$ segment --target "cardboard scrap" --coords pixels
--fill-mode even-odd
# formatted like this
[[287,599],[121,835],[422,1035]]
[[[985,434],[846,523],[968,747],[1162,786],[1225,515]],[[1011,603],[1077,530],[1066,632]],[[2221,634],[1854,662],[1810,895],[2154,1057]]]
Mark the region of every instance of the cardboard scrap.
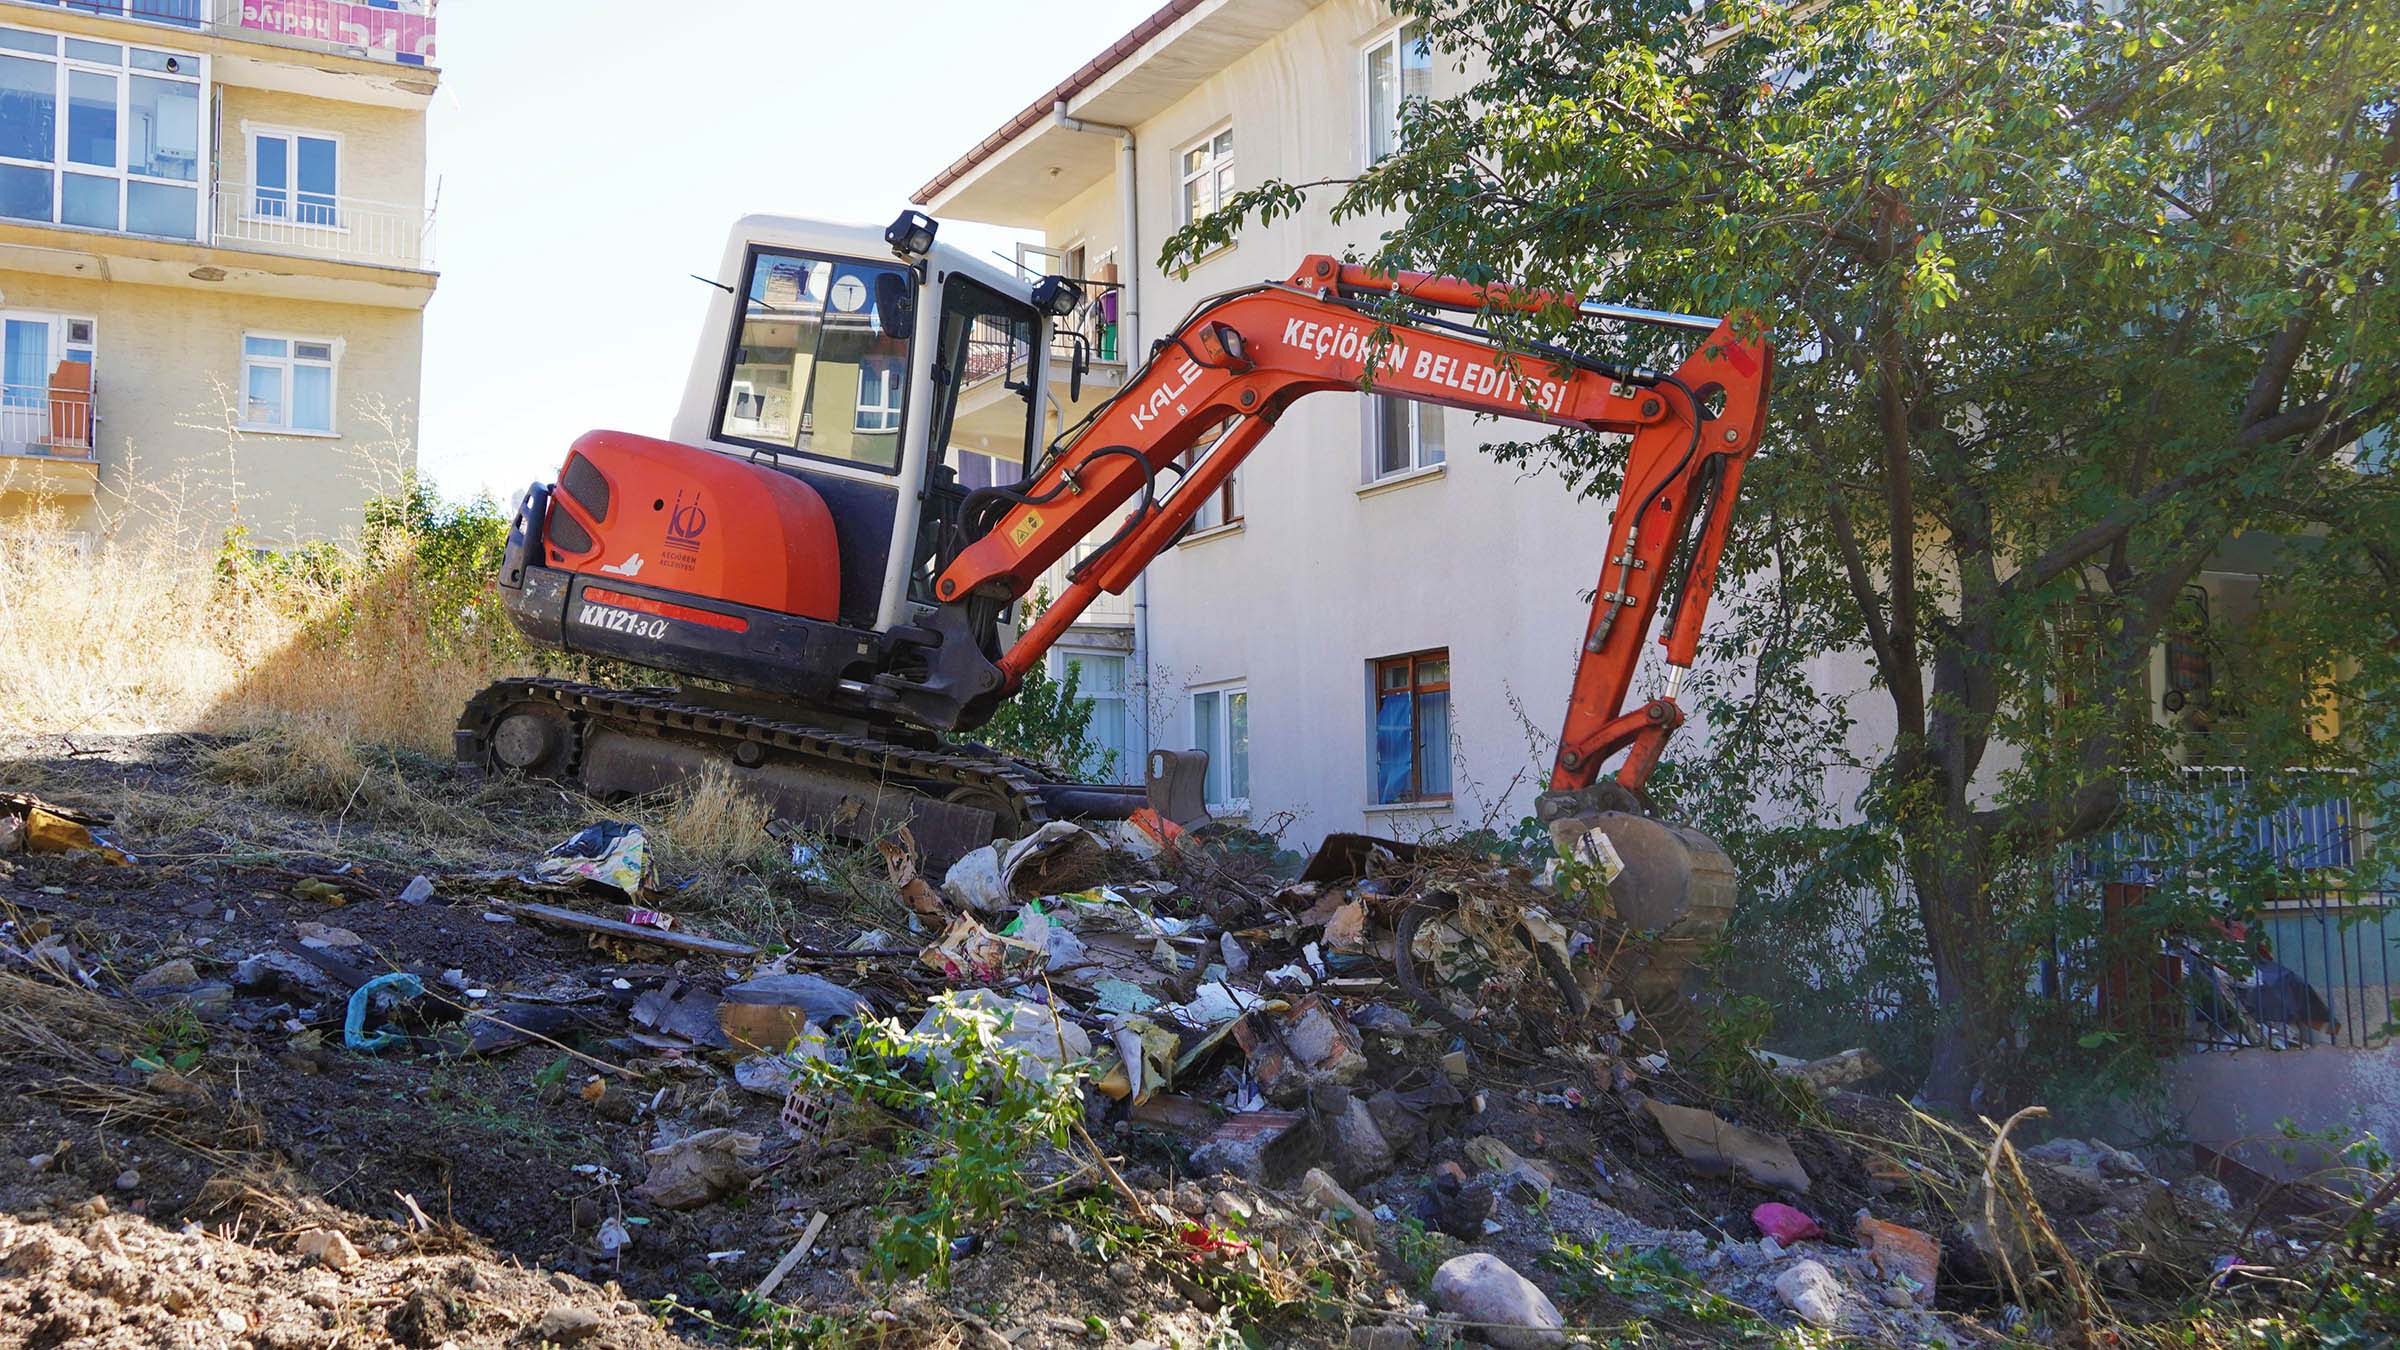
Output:
[[1661,1128],[1669,1142],[1689,1162],[1709,1173],[1738,1172],[1762,1186],[1805,1193],[1812,1181],[1785,1139],[1726,1122],[1710,1111],[1645,1100],[1643,1106]]

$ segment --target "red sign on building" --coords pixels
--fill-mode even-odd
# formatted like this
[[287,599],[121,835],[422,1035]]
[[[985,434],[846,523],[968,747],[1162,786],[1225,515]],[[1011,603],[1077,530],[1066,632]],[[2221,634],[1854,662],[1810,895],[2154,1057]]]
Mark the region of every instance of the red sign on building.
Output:
[[259,0],[242,0],[242,27],[342,46],[367,48],[372,55],[404,64],[427,65],[435,64],[435,0]]

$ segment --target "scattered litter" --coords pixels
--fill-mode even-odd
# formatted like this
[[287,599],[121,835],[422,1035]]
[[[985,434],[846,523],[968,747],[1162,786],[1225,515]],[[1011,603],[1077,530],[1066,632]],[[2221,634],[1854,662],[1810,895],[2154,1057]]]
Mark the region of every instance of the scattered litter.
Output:
[[[988,1015],[1000,1020],[998,1039],[1003,1048],[1018,1053],[1020,1070],[1029,1081],[1046,1081],[1052,1071],[1066,1064],[1091,1058],[1093,1048],[1088,1034],[1076,1024],[1059,1017],[1053,1009],[1038,1003],[1008,998],[987,988],[937,994],[913,1031],[919,1038],[938,1031],[942,1021],[965,1015]],[[946,1047],[938,1047],[929,1053],[936,1066],[947,1070],[952,1061]]]
[[534,866],[528,880],[540,885],[571,886],[588,883],[610,888],[637,900],[653,882],[649,847],[641,827],[628,822],[604,821],[586,828],[550,849]]
[[295,929],[303,946],[319,950],[326,950],[363,946],[363,937],[351,930],[315,922],[304,921],[296,924]]
[[671,980],[659,988],[648,991],[636,999],[630,1013],[635,1022],[665,1035],[678,1037],[695,1045],[713,1048],[730,1048],[732,1043],[720,1022],[720,998],[687,986],[680,980]]
[[634,926],[664,931],[674,929],[676,920],[672,914],[654,909],[629,907],[625,913],[625,921]]
[[604,1257],[614,1259],[625,1249],[632,1245],[634,1239],[631,1229],[619,1218],[611,1217],[601,1224],[595,1235],[595,1245]]
[[354,991],[348,1002],[344,1026],[344,1041],[348,1048],[371,1053],[407,1039],[404,1034],[387,1029],[369,1037],[364,1032],[370,1009],[379,993],[396,1003],[421,996],[425,992],[419,976],[404,972],[395,972],[376,977]]
[[753,1300],[762,1302],[769,1298],[794,1267],[807,1255],[830,1216],[824,1211],[818,1211],[794,1245],[762,1281],[753,1293]]
[[1705,1173],[1721,1175],[1735,1170],[1763,1186],[1806,1193],[1811,1180],[1786,1140],[1729,1123],[1709,1111],[1670,1105],[1654,1100],[1644,1100],[1643,1107],[1659,1125],[1670,1143],[1686,1160]]
[[888,879],[913,917],[929,927],[947,926],[951,911],[938,892],[920,875],[916,845],[910,832],[904,824],[893,835],[877,840],[876,847],[886,866]]
[[1110,1031],[1109,1042],[1116,1060],[1094,1079],[1094,1088],[1113,1099],[1143,1102],[1170,1085],[1180,1039],[1172,1032],[1143,1017],[1129,1016],[1120,1018]]
[[1823,1230],[1816,1220],[1794,1207],[1777,1202],[1767,1202],[1754,1207],[1750,1217],[1762,1234],[1786,1247],[1805,1241],[1823,1238]]
[[1100,839],[1078,823],[1054,820],[1021,839],[996,843],[967,854],[946,871],[942,889],[961,904],[986,912],[1008,909],[1020,893],[1027,898],[1076,888],[1071,883],[1096,874],[1106,848]]
[[855,991],[812,974],[795,973],[768,976],[727,987],[715,1012],[723,1034],[735,1045],[763,1051],[780,1051],[788,1045],[838,1021],[870,1016],[873,1007]]
[[939,940],[922,951],[922,963],[956,983],[996,983],[1014,976],[1034,975],[1048,968],[1050,958],[1046,947],[991,932],[971,915],[958,914]]
[[25,794],[0,793],[0,853],[22,851],[34,853],[93,853],[109,865],[131,865],[137,861],[104,827],[109,817],[70,810]]
[[347,904],[349,899],[348,893],[338,885],[318,878],[304,878],[293,883],[290,890],[296,897],[324,904],[330,907],[337,907]]
[[765,1140],[755,1133],[720,1127],[701,1131],[645,1152],[648,1176],[633,1192],[636,1197],[665,1209],[689,1209],[704,1204],[747,1183],[745,1164],[762,1149]]
[[402,889],[398,897],[402,902],[414,905],[421,905],[430,901],[435,893],[434,883],[426,876],[417,875]]
[[1940,1259],[1940,1246],[1930,1235],[1913,1228],[1868,1217],[1858,1220],[1857,1235],[1865,1244],[1878,1273],[1902,1289],[1918,1306],[1931,1307],[1935,1296],[1935,1285]]

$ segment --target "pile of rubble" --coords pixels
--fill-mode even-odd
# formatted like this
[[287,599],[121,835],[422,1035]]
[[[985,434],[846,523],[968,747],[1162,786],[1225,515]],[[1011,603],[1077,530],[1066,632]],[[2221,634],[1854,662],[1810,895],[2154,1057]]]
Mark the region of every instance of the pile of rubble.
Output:
[[[929,1026],[944,1006],[996,1013],[1016,1062],[1033,1077],[1072,1066],[1088,1085],[1084,1119],[1117,1195],[1183,1245],[1188,1262],[1258,1262],[1332,1244],[1374,1275],[1344,1285],[1335,1311],[1354,1344],[1407,1345],[1436,1324],[1504,1346],[1563,1345],[1574,1329],[1559,1304],[1648,1316],[1688,1293],[1755,1316],[1900,1344],[1947,1340],[2023,1315],[2030,1274],[2144,1231],[2149,1268],[2102,1270],[2133,1283],[2230,1263],[2272,1237],[2233,1220],[2221,1187],[2198,1177],[2170,1189],[2130,1153],[2060,1140],[2023,1153],[2030,1182],[2001,1206],[1976,1189],[1987,1160],[1910,1124],[1903,1109],[1849,1091],[1880,1072],[1861,1051],[1805,1062],[1767,1055],[1748,1066],[1760,1098],[1722,1103],[1684,1065],[1699,1018],[1671,935],[1629,930],[1601,897],[1483,856],[1336,835],[1295,876],[1278,874],[1263,851],[1191,836],[1154,821],[1100,832],[1059,823],[929,871],[904,830],[878,845],[876,862],[907,919],[833,945],[762,947],[706,933],[679,917],[638,826],[599,822],[520,871],[416,876],[398,887],[338,866],[291,876],[291,894],[325,907],[277,944],[163,962],[112,988],[61,927],[19,916],[0,926],[0,954],[62,983],[190,1009],[208,1022],[263,1039],[284,1062],[422,1054],[475,1061],[531,1048],[567,1067],[548,1087],[645,1136],[640,1177],[626,1185],[604,1161],[580,1166],[600,1200],[575,1221],[596,1261],[658,1240],[667,1216],[724,1205],[777,1171],[833,1157],[848,1122],[805,1066],[841,1060],[865,1023]],[[522,925],[583,935],[596,959],[539,974],[412,961],[335,922],[346,904],[449,908],[503,933]],[[854,1256],[882,1219],[869,1196],[777,1202],[755,1299],[793,1296],[824,1257]],[[17,798],[0,823],[9,845],[132,864],[100,819]],[[1166,1295],[1200,1316],[1215,1299],[1179,1277]],[[796,867],[827,863],[820,842],[786,840]],[[125,1072],[174,1076],[179,1064],[135,1062]],[[1658,1278],[1620,1278],[1630,1253]]]

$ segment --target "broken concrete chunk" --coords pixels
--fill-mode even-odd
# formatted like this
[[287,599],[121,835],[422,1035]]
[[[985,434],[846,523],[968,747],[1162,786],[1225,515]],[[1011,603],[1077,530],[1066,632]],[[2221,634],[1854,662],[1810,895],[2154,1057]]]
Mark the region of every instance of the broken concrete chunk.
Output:
[[1324,1221],[1345,1231],[1370,1250],[1375,1247],[1379,1232],[1377,1223],[1371,1212],[1321,1168],[1311,1168],[1303,1177],[1301,1185],[1302,1200]]
[[1940,1259],[1940,1245],[1929,1235],[1916,1229],[1871,1218],[1861,1218],[1857,1225],[1857,1236],[1866,1246],[1881,1277],[1904,1289],[1908,1297],[1920,1307],[1931,1307],[1935,1296],[1935,1285]]
[[761,1135],[721,1127],[705,1130],[644,1153],[650,1174],[632,1193],[640,1199],[667,1209],[691,1209],[738,1188],[746,1182],[745,1163],[764,1147]]
[[1365,1101],[1344,1091],[1340,1108],[1324,1113],[1328,1154],[1338,1172],[1353,1183],[1361,1183],[1379,1176],[1391,1169],[1395,1153]]
[[237,965],[234,982],[242,990],[279,991],[299,996],[331,994],[345,991],[343,986],[329,973],[301,957],[282,950],[269,950],[246,958]]
[[1709,1111],[1669,1105],[1652,1099],[1644,1099],[1643,1108],[1655,1119],[1669,1141],[1686,1160],[1712,1175],[1736,1171],[1762,1186],[1805,1193],[1810,1187],[1810,1178],[1785,1139],[1728,1123]]
[[1196,1173],[1227,1172],[1259,1185],[1276,1186],[1315,1161],[1321,1144],[1318,1132],[1307,1115],[1286,1111],[1257,1111],[1230,1116],[1190,1157],[1190,1168]]
[[1272,1029],[1259,1024],[1256,1015],[1237,1024],[1234,1033],[1269,1099],[1283,1104],[1298,1101],[1312,1087],[1322,1083],[1351,1084],[1362,1080],[1369,1066],[1359,1034],[1344,1018],[1321,999],[1314,996],[1303,999],[1277,1019]]
[[1776,1276],[1773,1286],[1778,1297],[1801,1319],[1821,1328],[1832,1328],[1839,1323],[1843,1287],[1825,1266],[1813,1260],[1800,1260]]
[[362,1258],[354,1244],[341,1232],[329,1229],[316,1229],[301,1234],[296,1243],[296,1250],[301,1257],[315,1260],[325,1268],[336,1271],[345,1271],[357,1265]]
[[1470,1253],[1447,1260],[1437,1269],[1432,1284],[1433,1299],[1446,1311],[1458,1317],[1484,1339],[1504,1350],[1544,1350],[1565,1345],[1564,1320],[1550,1298],[1501,1259],[1488,1253]]

